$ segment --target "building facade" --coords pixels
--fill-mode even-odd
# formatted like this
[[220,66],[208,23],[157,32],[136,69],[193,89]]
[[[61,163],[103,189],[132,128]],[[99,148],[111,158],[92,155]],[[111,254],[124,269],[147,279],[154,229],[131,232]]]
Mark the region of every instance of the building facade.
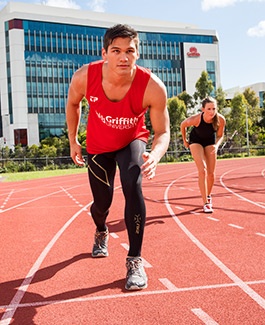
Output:
[[138,30],[140,42],[140,58],[136,63],[152,70],[165,83],[169,97],[176,96],[185,90],[192,96],[195,90],[195,85],[203,70],[207,71],[216,89],[220,84],[219,53],[218,35],[215,31],[199,29],[196,25],[93,12],[59,8],[42,5],[35,5],[23,3],[10,2],[0,11],[0,66],[1,70],[0,81],[0,146],[6,145],[12,148],[17,144],[28,145],[37,144],[44,138],[50,136],[60,136],[65,125],[65,114],[68,89],[73,73],[84,64],[101,59],[101,49],[103,45],[103,36],[107,28],[118,23],[126,23]]
[[239,87],[239,86],[224,90],[226,97],[227,100],[231,100],[235,95],[237,93],[242,93],[247,89],[249,88],[255,92],[257,97],[259,98],[259,105],[261,109],[263,106],[263,97],[265,90],[265,82],[259,82],[261,83],[257,83],[242,87]]

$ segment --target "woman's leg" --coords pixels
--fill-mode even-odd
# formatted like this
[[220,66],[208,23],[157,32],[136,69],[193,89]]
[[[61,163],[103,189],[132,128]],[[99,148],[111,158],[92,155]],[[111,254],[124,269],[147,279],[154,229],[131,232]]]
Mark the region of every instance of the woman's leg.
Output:
[[117,152],[116,158],[120,169],[120,174],[123,191],[125,198],[125,221],[128,233],[130,247],[129,248],[128,256],[133,257],[141,256],[141,251],[146,215],[145,204],[142,192],[142,183],[141,166],[143,163],[142,155],[145,150],[145,143],[140,140],[135,140],[123,149]]
[[203,146],[197,143],[192,143],[190,146],[190,150],[198,170],[198,180],[199,188],[201,193],[203,204],[207,203],[207,183],[206,178],[207,172],[206,168],[205,155]]
[[215,178],[215,170],[216,164],[217,154],[212,154],[214,147],[211,145],[204,147],[206,166],[207,164],[207,195],[208,197],[211,193]]

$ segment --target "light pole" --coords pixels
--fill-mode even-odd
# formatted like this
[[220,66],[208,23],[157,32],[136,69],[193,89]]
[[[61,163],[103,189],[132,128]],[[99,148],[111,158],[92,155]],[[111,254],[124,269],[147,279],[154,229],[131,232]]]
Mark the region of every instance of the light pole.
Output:
[[245,106],[246,114],[246,129],[247,145],[247,156],[249,156],[249,139],[248,124],[248,109],[247,105],[243,105]]

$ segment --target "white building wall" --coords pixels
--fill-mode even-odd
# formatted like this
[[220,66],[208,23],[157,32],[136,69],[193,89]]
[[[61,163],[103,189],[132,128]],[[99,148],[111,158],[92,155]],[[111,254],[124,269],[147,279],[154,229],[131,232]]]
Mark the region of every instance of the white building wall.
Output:
[[37,145],[40,143],[37,143],[36,139],[39,139],[39,135],[38,118],[38,114],[29,114],[27,115],[28,131],[28,145],[30,146],[34,144],[38,144]]
[[[10,134],[11,132],[9,126],[8,98],[7,83],[6,72],[7,74],[6,67],[6,48],[4,24],[3,20],[0,19],[0,73],[0,90],[1,102],[2,120],[3,132],[3,136],[0,140],[0,146],[8,145],[9,146],[11,142],[10,138]],[[6,144],[4,144],[4,138],[6,142]]]
[[249,88],[254,91],[255,91],[257,97],[258,95],[259,97],[259,92],[265,91],[265,82],[259,82],[261,83],[257,83],[249,85],[242,87],[238,86],[224,90],[224,91],[226,95],[226,99],[232,99],[235,95],[237,93],[242,93],[248,88]]
[[[193,95],[196,90],[195,86],[197,82],[201,75],[202,71],[207,71],[206,61],[214,61],[215,63],[216,87],[218,88],[220,85],[219,70],[220,72],[219,63],[219,53],[217,44],[212,44],[190,43],[184,43],[184,60],[185,70],[186,90],[188,94]],[[188,55],[193,47],[195,47],[197,51],[197,56],[194,52],[194,55]]]
[[11,79],[12,93],[13,115],[13,129],[25,129],[28,127],[27,116],[27,103],[26,80],[26,76],[24,54],[24,31],[19,29],[13,29],[9,31],[10,56],[11,68]]

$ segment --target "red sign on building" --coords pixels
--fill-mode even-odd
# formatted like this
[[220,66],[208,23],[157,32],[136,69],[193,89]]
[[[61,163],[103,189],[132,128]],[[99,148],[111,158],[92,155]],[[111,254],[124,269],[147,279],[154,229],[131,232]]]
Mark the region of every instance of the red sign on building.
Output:
[[197,48],[196,47],[192,47],[189,49],[189,53],[188,51],[187,54],[189,57],[199,57],[200,55],[201,54],[197,52]]

